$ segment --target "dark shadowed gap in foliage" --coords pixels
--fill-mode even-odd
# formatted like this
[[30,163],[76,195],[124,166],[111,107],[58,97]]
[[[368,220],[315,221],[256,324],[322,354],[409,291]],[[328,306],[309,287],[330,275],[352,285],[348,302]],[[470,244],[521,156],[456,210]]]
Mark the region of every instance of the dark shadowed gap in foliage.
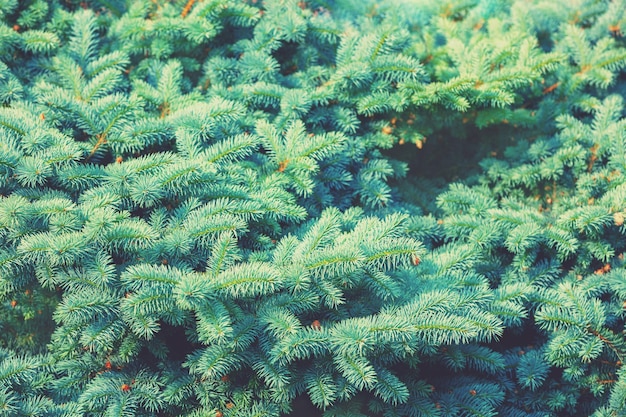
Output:
[[[316,407],[310,400],[310,399],[307,393],[297,396],[292,403],[292,411],[288,414],[287,414],[282,417],[323,417],[324,411]],[[382,414],[374,413],[367,409],[367,401],[369,397],[367,393],[360,393],[357,397],[361,405],[360,409],[358,411],[361,415],[365,415],[369,417],[383,417]]]
[[169,352],[168,354],[168,358],[174,361],[184,361],[188,355],[201,346],[189,341],[185,332],[185,328],[180,326],[174,326],[161,322],[161,329],[158,336],[165,344]]
[[51,337],[57,326],[53,318],[53,313],[61,300],[62,294],[62,288],[52,289],[29,287],[22,292],[14,295],[11,301],[6,303],[0,321],[0,349],[20,350],[34,355],[46,353],[46,345],[50,342]]
[[513,328],[509,327],[505,328],[502,337],[491,341],[486,345],[495,351],[503,353],[508,350],[518,348],[533,349],[537,346],[543,345],[546,341],[546,336],[542,334],[537,334],[536,330],[533,325],[533,320],[532,318],[525,321],[525,324],[520,327]]
[[419,206],[426,213],[436,212],[436,199],[439,194],[447,189],[448,185],[455,182],[462,182],[471,185],[477,181],[472,178],[482,173],[479,163],[487,157],[494,157],[499,158],[507,147],[514,145],[519,139],[528,135],[528,131],[509,125],[496,125],[485,128],[469,127],[463,131],[455,132],[445,129],[430,136],[420,149],[412,143],[408,142],[402,145],[397,144],[392,148],[383,152],[387,157],[407,163],[410,168],[406,177],[394,181],[390,184],[399,191],[401,200]]
[[323,411],[314,406],[311,402],[307,394],[298,396],[293,402],[292,405],[292,412],[286,416],[290,417],[322,417]]

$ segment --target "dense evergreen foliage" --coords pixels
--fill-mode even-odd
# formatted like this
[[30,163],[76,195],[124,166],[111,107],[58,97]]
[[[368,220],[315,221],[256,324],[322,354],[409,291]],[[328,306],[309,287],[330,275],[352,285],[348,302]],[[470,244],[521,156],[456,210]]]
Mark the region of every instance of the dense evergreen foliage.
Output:
[[626,262],[626,122],[623,97],[626,90],[626,0],[308,0],[54,0],[0,1],[0,416],[276,416],[303,413],[298,404],[305,402],[325,416],[395,416],[614,417],[626,415]]

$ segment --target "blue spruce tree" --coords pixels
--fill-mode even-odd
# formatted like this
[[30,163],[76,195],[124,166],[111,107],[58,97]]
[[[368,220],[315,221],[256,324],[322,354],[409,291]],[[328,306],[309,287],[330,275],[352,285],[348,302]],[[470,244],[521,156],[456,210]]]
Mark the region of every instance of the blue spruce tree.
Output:
[[154,0],[28,1],[0,0],[0,416],[273,416],[313,414],[326,417],[571,416],[616,417],[626,414],[625,336],[626,302],[626,122],[623,97],[626,92],[626,1],[364,0]]

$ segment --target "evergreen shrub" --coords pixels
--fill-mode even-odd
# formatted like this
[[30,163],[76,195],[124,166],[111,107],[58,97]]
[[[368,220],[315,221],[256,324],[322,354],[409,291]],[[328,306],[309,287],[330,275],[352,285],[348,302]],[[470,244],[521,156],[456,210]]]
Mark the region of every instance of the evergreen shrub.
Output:
[[623,112],[626,87],[626,0],[617,0],[61,0],[0,0],[0,416],[275,416],[288,415],[361,416],[490,416],[519,417],[570,416],[618,417],[626,415],[626,264],[626,119]]

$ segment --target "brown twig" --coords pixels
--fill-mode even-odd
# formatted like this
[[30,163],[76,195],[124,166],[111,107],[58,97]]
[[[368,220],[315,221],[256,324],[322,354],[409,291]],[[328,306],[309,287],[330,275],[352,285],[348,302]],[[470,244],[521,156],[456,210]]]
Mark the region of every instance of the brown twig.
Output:
[[181,17],[184,18],[185,18],[190,11],[194,4],[196,0],[188,0],[186,4],[181,13]]
[[543,95],[548,94],[552,92],[557,88],[560,86],[560,82],[557,82],[551,85],[552,86],[546,87],[543,91]]
[[608,339],[607,338],[600,334],[600,332],[588,326],[587,330],[588,332],[597,337],[603,342],[613,351],[620,361],[624,360],[623,359],[622,354],[616,346]]
[[87,161],[96,153],[100,146],[106,143],[106,134],[99,134],[95,136],[98,140],[91,151],[89,155],[87,156],[86,161]]

